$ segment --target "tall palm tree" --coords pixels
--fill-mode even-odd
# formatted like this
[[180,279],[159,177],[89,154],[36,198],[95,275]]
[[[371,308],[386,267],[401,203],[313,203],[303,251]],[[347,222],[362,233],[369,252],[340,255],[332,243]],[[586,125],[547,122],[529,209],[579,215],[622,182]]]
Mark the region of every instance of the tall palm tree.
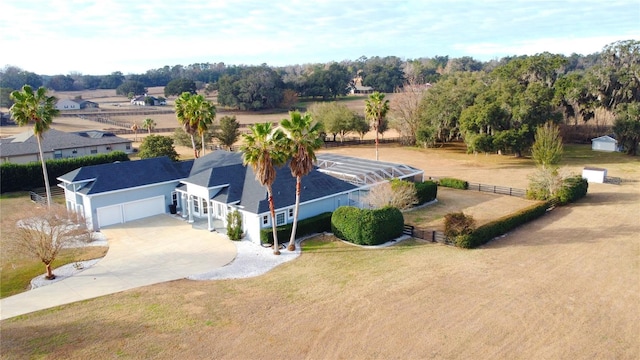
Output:
[[131,129],[134,133],[134,142],[137,142],[137,132],[139,129],[138,125],[134,122],[134,123],[131,127]]
[[212,125],[215,119],[216,113],[216,108],[211,102],[207,100],[201,95],[197,95],[192,97],[194,113],[195,117],[197,121],[197,131],[201,137],[201,144],[202,154],[204,155],[206,151],[205,148],[205,134],[209,129]]
[[291,160],[289,164],[292,176],[296,177],[296,199],[294,211],[294,218],[291,235],[288,247],[289,251],[295,251],[295,240],[297,227],[301,190],[301,179],[313,170],[313,166],[316,159],[315,151],[321,147],[323,142],[320,136],[321,124],[313,121],[312,116],[306,112],[303,116],[299,111],[292,111],[289,119],[283,119],[280,123],[290,141],[290,146]]
[[42,166],[45,186],[47,197],[47,205],[51,207],[51,194],[46,163],[43,154],[42,146],[41,142],[43,134],[49,129],[53,119],[59,112],[55,107],[57,99],[52,96],[46,96],[47,89],[43,87],[39,87],[35,93],[30,85],[24,85],[20,91],[16,90],[11,93],[10,97],[14,102],[10,109],[11,116],[16,121],[19,126],[27,125],[32,122],[34,123],[33,131],[36,137],[39,150],[39,155]]
[[385,96],[383,93],[377,92],[372,93],[369,97],[365,102],[365,113],[367,117],[372,123],[376,136],[375,143],[376,161],[379,160],[378,148],[379,140],[379,130],[381,125],[384,120],[389,109],[389,100],[384,100]]
[[198,153],[195,142],[194,135],[197,131],[198,127],[198,122],[194,115],[193,107],[192,94],[188,92],[183,92],[175,101],[175,106],[176,116],[178,121],[182,126],[185,132],[190,135],[195,158],[198,158]]
[[145,118],[142,124],[142,128],[147,129],[149,135],[151,135],[151,131],[155,128],[157,124],[156,123],[153,119],[149,118]]
[[260,182],[267,190],[274,242],[274,255],[280,255],[279,247],[276,228],[275,209],[272,193],[272,185],[276,178],[276,166],[281,166],[285,164],[288,156],[288,148],[287,139],[283,132],[279,129],[274,129],[272,123],[256,123],[250,127],[251,134],[244,134],[244,143],[241,148],[243,155],[243,164],[251,166],[255,174],[256,180]]

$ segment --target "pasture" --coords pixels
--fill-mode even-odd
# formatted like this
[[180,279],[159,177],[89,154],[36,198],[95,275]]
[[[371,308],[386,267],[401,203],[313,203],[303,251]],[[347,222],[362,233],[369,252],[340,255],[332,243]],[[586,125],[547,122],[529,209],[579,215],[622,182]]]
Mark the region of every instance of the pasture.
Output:
[[[583,166],[595,165],[609,169],[609,175],[624,179],[620,185],[590,184],[588,195],[573,205],[560,208],[476,250],[463,250],[413,239],[381,250],[364,249],[343,244],[329,236],[320,236],[304,242],[302,256],[252,280],[195,281],[182,280],[141,288],[2,321],[2,359],[41,358],[274,358],[501,358],[520,359],[543,358],[585,359],[602,358],[633,359],[640,357],[640,237],[640,160],[620,154],[593,154],[583,147],[568,146],[564,162],[567,171],[579,172]],[[426,176],[450,176],[476,182],[524,188],[533,169],[532,160],[493,155],[469,155],[456,145],[440,149],[411,149],[387,146],[380,148],[380,160],[411,164],[424,170]],[[376,157],[372,146],[323,150],[369,158]],[[491,197],[472,206],[488,205],[498,196]],[[494,203],[477,212],[508,206]]]

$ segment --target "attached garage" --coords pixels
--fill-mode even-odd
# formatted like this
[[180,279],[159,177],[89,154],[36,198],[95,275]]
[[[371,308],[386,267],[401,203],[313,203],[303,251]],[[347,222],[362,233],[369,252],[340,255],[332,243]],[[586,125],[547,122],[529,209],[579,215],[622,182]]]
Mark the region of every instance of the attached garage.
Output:
[[164,196],[158,196],[152,198],[109,206],[97,208],[98,225],[100,227],[127,222],[159,214],[165,213],[165,201]]

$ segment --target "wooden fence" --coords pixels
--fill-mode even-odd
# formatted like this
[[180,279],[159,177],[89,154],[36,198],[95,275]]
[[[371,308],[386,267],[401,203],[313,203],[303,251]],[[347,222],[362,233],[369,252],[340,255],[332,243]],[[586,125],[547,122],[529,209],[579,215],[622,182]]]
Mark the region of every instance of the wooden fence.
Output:
[[443,232],[435,230],[422,228],[418,228],[412,225],[405,224],[404,227],[403,234],[411,236],[417,238],[429,241],[443,244],[448,245],[454,245],[452,241],[447,238]]
[[483,192],[487,192],[504,195],[520,197],[522,198],[526,197],[526,190],[522,189],[492,185],[482,184],[478,183],[474,183],[468,182],[468,190],[473,190]]

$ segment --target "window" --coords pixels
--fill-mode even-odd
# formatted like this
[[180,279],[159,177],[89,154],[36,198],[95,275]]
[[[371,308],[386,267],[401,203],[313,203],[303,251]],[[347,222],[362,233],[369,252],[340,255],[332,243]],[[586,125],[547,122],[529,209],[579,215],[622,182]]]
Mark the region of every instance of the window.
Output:
[[203,214],[207,214],[208,212],[208,201],[203,199],[202,202]]
[[283,225],[286,223],[285,214],[284,212],[281,212],[276,214],[276,225],[278,226]]
[[193,198],[193,205],[194,211],[195,213],[199,213],[199,198]]
[[77,149],[73,149],[72,152],[73,154],[77,154]]
[[107,146],[106,149],[107,150],[112,150],[111,146]]
[[98,152],[97,147],[91,147],[90,152],[92,154],[97,154]]
[[131,145],[126,145],[126,150],[130,150],[131,149]]
[[178,200],[178,196],[177,192],[172,192],[172,203],[175,205],[177,205]]
[[54,157],[55,159],[59,159],[62,158],[62,151],[55,151],[54,153]]
[[264,215],[262,218],[262,224],[264,225],[268,225],[269,223],[269,219],[268,215]]
[[289,214],[288,215],[291,220],[294,216],[294,208],[290,208],[288,211]]

